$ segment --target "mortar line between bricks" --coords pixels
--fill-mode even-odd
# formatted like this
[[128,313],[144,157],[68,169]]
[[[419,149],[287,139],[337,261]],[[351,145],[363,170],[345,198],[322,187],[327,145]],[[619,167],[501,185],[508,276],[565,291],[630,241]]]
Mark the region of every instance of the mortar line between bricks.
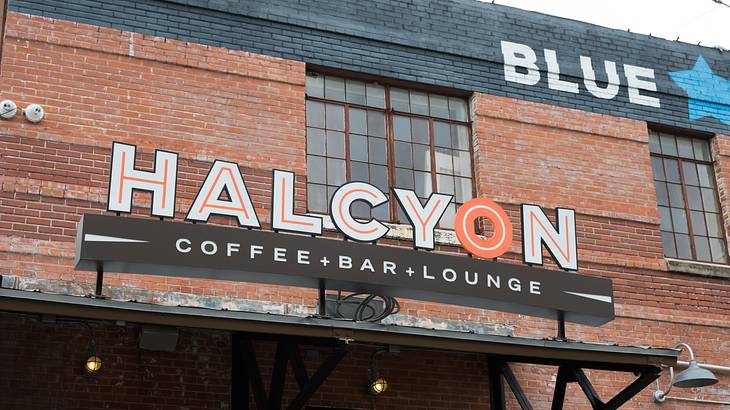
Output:
[[[304,82],[300,83],[289,81],[280,80],[254,75],[221,70],[211,68],[173,62],[164,60],[141,56],[139,54],[143,53],[144,47],[138,45],[137,55],[131,57],[125,53],[83,46],[75,46],[58,42],[58,43],[47,41],[26,38],[8,35],[5,39],[14,40],[20,42],[27,42],[43,44],[47,44],[74,50],[82,50],[104,54],[119,56],[133,60],[140,60],[153,61],[158,63],[207,71],[209,72],[220,73],[251,79],[304,87]],[[251,54],[252,56],[271,57],[267,55],[242,51]],[[289,61],[304,64],[306,63],[295,60],[290,60],[286,59],[283,61]],[[132,32],[123,32],[126,33],[134,33]]]

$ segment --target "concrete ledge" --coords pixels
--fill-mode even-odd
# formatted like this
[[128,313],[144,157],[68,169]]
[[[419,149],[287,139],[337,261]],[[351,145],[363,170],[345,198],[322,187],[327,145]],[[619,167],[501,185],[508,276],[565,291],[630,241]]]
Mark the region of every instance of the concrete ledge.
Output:
[[702,276],[709,277],[730,279],[730,265],[693,261],[666,258],[667,267],[669,271],[685,273]]

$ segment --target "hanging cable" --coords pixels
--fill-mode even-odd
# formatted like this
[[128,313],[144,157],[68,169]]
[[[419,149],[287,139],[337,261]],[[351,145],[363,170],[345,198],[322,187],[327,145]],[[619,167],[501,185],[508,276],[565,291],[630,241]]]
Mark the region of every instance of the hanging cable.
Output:
[[[355,321],[378,322],[393,314],[399,313],[400,308],[400,304],[394,297],[363,293],[353,293],[343,297],[339,291],[336,300],[335,316],[339,318],[351,319]],[[355,309],[351,318],[344,315],[341,308],[346,305],[354,305]],[[378,299],[382,304],[382,310],[376,305]]]

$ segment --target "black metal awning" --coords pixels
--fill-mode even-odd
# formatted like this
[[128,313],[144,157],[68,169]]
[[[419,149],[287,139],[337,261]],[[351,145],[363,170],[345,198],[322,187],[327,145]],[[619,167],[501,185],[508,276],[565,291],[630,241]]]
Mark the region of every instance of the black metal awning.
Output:
[[[135,323],[231,331],[235,334],[263,334],[289,338],[327,339],[341,343],[356,342],[485,354],[489,358],[492,408],[497,410],[504,399],[502,382],[506,381],[524,409],[532,408],[508,366],[510,362],[559,366],[553,408],[561,408],[566,383],[577,382],[591,402],[594,408],[605,409],[617,408],[640,391],[659,376],[662,367],[675,366],[680,351],[672,349],[627,346],[549,339],[538,339],[419,328],[316,317],[307,317],[160,305],[6,289],[0,289],[0,311],[63,316],[101,320],[120,320]],[[640,377],[614,398],[604,403],[598,396],[581,369],[585,368],[637,373]]]

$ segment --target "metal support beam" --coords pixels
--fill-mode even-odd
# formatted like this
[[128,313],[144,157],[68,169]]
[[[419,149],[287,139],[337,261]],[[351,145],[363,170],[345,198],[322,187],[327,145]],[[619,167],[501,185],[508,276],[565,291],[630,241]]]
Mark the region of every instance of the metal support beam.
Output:
[[294,344],[289,344],[288,347],[289,357],[295,377],[300,389],[303,389],[305,385],[309,382],[309,379],[306,368],[302,359],[298,346]]
[[575,378],[594,409],[596,410],[603,409],[604,404],[601,400],[598,394],[593,387],[590,381],[584,373],[582,369],[573,368],[572,371]]
[[560,410],[563,408],[567,383],[571,381],[570,377],[570,372],[566,367],[560,366],[558,370],[551,408],[553,410]]
[[277,343],[277,347],[275,357],[269,394],[268,408],[271,410],[279,410],[282,406],[282,396],[286,377],[288,356],[288,346],[289,344],[287,340],[283,340]]
[[527,397],[521,387],[518,381],[514,375],[511,369],[507,363],[502,363],[501,369],[502,375],[507,382],[511,390],[518,402],[522,410],[531,410],[533,409]]
[[492,358],[488,359],[488,372],[490,396],[490,410],[506,410],[503,381],[501,373],[501,364]]
[[232,371],[231,378],[232,382],[231,391],[231,410],[249,410],[249,380],[246,368],[242,365],[244,362],[240,347],[240,335],[234,332],[231,336]]
[[640,392],[651,383],[660,377],[660,370],[656,369],[655,371],[643,373],[632,383],[607,402],[603,408],[605,410],[613,410],[617,409]]
[[336,348],[325,360],[321,366],[309,380],[286,409],[293,410],[297,410],[303,408],[306,403],[317,390],[345,356],[347,352],[343,345]]
[[318,283],[318,310],[319,316],[323,317],[327,316],[326,309],[326,302],[325,285],[324,280],[320,279]]
[[97,276],[96,275],[95,292],[94,297],[99,298],[103,298],[103,281],[104,277],[103,262],[97,262],[96,270]]
[[240,341],[240,347],[242,355],[248,375],[249,380],[253,391],[254,399],[256,403],[257,409],[262,410],[267,408],[268,402],[266,393],[258,365],[255,352],[251,338],[242,338]]

